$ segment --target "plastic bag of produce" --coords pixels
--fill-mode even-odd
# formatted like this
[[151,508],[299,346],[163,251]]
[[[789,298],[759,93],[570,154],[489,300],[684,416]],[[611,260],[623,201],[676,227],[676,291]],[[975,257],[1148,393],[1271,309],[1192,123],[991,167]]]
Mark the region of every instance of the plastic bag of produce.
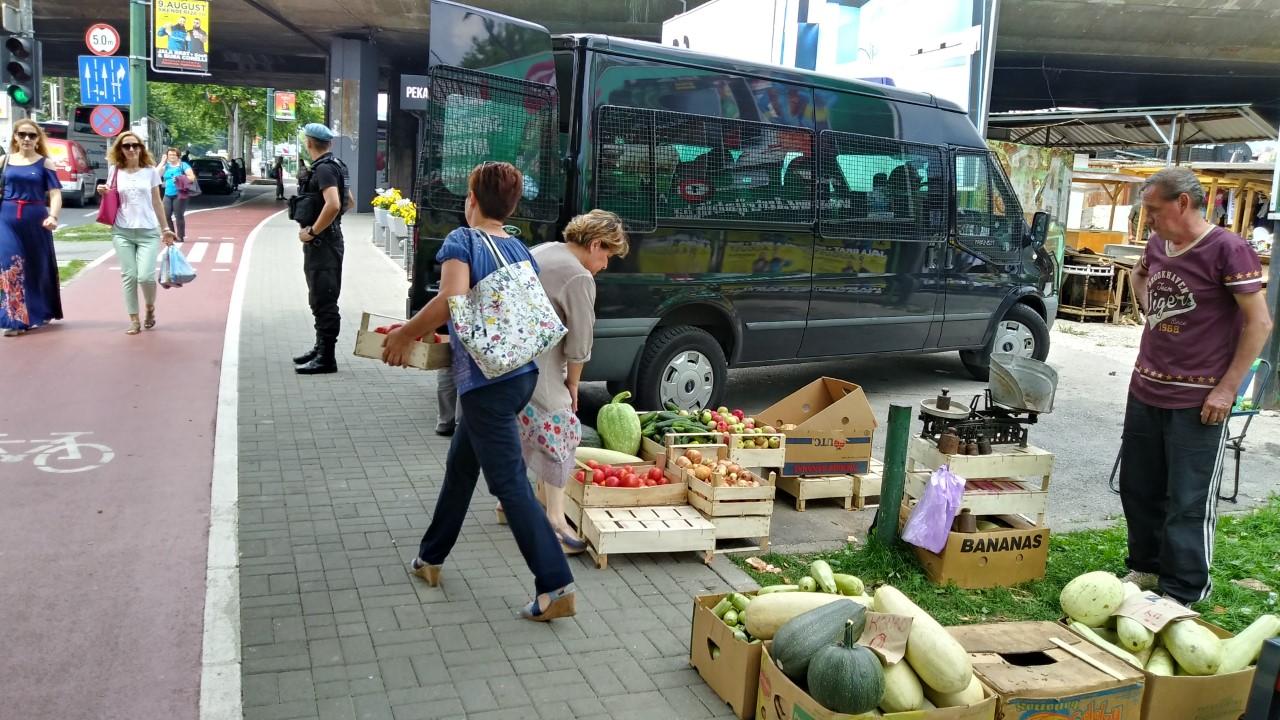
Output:
[[933,472],[922,497],[910,514],[902,534],[903,540],[938,554],[945,547],[953,521],[960,508],[966,483],[965,479],[951,472],[946,464]]

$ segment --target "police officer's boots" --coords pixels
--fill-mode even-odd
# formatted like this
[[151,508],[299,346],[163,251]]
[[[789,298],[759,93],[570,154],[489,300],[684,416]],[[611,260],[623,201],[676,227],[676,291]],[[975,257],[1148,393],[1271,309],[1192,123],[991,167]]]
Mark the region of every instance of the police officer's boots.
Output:
[[303,365],[308,363],[315,359],[319,352],[320,348],[320,343],[318,339],[315,344],[308,350],[300,355],[293,357],[293,363],[296,365]]
[[295,366],[295,372],[302,375],[325,374],[337,372],[335,352],[336,341],[327,340],[318,346],[316,356],[306,363]]

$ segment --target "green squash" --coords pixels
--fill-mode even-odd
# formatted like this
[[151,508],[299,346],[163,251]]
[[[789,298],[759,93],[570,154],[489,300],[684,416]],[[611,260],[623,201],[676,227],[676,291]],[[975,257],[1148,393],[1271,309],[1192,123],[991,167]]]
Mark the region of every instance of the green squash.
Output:
[[623,401],[631,397],[630,391],[623,391],[614,397],[610,403],[603,406],[598,412],[596,429],[607,449],[632,455],[636,454],[640,448],[642,427],[635,409]]
[[861,604],[843,598],[797,615],[782,625],[774,636],[771,653],[779,669],[791,679],[798,681],[805,679],[812,658],[821,650],[838,641],[846,629],[846,623],[854,623],[855,640],[860,636],[865,624],[866,608]]
[[599,448],[603,447],[602,441],[599,435],[595,429],[586,425],[581,425],[580,430],[580,440],[579,447]]
[[860,624],[850,619],[846,624],[842,642],[822,649],[810,661],[806,676],[810,696],[829,710],[845,714],[857,714],[870,712],[880,704],[885,690],[884,672],[881,663],[873,652],[857,643],[861,630]]

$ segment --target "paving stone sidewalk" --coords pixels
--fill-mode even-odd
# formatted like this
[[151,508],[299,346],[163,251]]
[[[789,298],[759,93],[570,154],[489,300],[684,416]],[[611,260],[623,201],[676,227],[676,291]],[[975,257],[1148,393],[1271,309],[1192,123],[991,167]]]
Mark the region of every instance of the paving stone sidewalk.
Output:
[[404,570],[429,520],[443,474],[447,440],[434,435],[433,373],[392,368],[350,355],[362,311],[403,315],[405,275],[370,243],[371,216],[348,216],[339,374],[307,378],[294,375],[290,359],[313,342],[296,229],[281,215],[256,240],[243,314],[239,397],[240,529],[244,716],[249,720],[483,718],[730,718],[732,714],[687,664],[692,596],[750,586],[750,580],[722,557],[706,567],[693,555],[611,556],[608,570],[596,570],[584,555],[571,561],[578,587],[578,616],[541,625],[515,618],[516,610],[529,600],[533,583],[507,528],[495,523],[494,500],[479,485],[458,545],[446,563],[442,587],[433,589]]

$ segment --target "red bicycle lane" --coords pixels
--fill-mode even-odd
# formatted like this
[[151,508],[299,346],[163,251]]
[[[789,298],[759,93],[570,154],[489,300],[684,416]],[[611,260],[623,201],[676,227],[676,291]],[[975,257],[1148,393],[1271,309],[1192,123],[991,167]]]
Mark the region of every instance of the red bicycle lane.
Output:
[[214,430],[224,338],[233,286],[246,238],[260,223],[281,208],[262,197],[241,205],[189,215],[185,249],[199,275],[188,287],[157,290],[157,328],[130,337],[115,257],[88,270],[62,291],[65,320],[0,344],[0,651],[0,715],[33,718],[196,718],[198,714]]

